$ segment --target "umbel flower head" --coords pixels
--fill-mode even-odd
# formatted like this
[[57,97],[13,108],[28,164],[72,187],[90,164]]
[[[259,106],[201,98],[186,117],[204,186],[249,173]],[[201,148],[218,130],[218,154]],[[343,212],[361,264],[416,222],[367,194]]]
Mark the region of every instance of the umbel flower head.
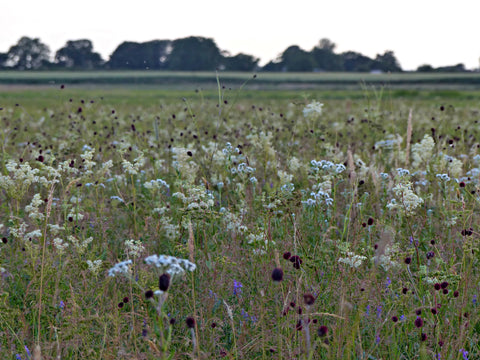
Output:
[[153,265],[158,268],[159,268],[161,272],[167,274],[173,278],[174,277],[183,275],[187,271],[193,271],[197,268],[195,264],[185,259],[180,259],[172,256],[164,255],[152,255],[145,258],[145,262],[149,265]]
[[128,274],[130,270],[128,265],[132,264],[132,260],[128,260],[118,263],[108,271],[108,276],[114,277],[115,275],[120,274]]
[[304,107],[303,112],[304,117],[308,118],[308,117],[316,115],[321,115],[323,104],[316,101],[313,101],[309,104]]

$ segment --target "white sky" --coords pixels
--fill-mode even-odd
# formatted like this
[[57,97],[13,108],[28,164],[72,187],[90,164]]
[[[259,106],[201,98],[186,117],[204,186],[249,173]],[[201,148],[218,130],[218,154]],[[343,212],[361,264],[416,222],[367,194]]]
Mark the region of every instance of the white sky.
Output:
[[453,65],[463,63],[469,68],[477,68],[479,64],[480,50],[479,30],[480,0],[404,0],[400,1],[382,0],[297,0],[293,1],[269,0],[136,0],[83,0],[79,1],[63,0],[0,0],[0,52],[5,52],[23,36],[37,37],[49,46],[53,54],[69,40],[85,38],[92,40],[95,49],[106,60],[122,41],[146,41],[156,39],[175,39],[194,35],[213,38],[221,50],[227,50],[233,55],[242,52],[261,58],[261,65],[274,59],[290,45],[297,45],[306,50],[311,50],[321,38],[328,38],[337,44],[336,52],[351,50],[360,52],[371,57],[392,49],[404,70],[412,70],[425,63],[435,66]]

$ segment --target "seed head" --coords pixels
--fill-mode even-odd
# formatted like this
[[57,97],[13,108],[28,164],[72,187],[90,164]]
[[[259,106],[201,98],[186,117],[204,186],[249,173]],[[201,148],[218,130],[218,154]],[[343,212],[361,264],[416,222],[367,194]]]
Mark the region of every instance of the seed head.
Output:
[[148,290],[145,293],[146,300],[147,299],[153,298],[154,294],[153,290]]
[[195,319],[192,317],[187,317],[186,320],[186,324],[188,328],[194,328],[195,324]]
[[274,268],[272,272],[271,277],[274,282],[279,282],[283,280],[283,270],[280,268]]
[[308,294],[304,294],[304,303],[308,306],[309,306],[313,305],[315,301],[315,297],[310,293],[306,293]]
[[422,318],[421,317],[417,317],[414,323],[417,328],[418,328],[422,327],[424,323]]
[[160,275],[159,280],[159,289],[162,291],[167,291],[169,287],[170,283],[170,280],[171,276],[167,273],[163,273],[165,274]]
[[317,334],[319,337],[323,337],[327,335],[328,331],[328,330],[327,326],[323,325],[321,326],[317,329]]

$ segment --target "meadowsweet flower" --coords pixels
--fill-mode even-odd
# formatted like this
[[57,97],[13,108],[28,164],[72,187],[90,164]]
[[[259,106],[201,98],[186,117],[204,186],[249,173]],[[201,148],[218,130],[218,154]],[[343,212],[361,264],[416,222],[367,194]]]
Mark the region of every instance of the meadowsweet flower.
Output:
[[29,217],[35,220],[39,220],[41,221],[46,217],[41,213],[39,211],[39,207],[44,204],[44,202],[40,195],[39,193],[35,194],[30,204],[25,207],[25,211],[29,214]]
[[130,270],[129,265],[132,264],[132,260],[128,260],[118,263],[108,271],[108,276],[114,277],[115,275],[128,274]]
[[420,143],[414,144],[411,149],[412,157],[412,167],[417,168],[423,164],[427,164],[432,157],[435,144],[433,138],[427,134],[426,134]]
[[99,260],[90,261],[92,260],[87,260],[86,262],[88,266],[88,270],[94,275],[97,275],[101,266],[103,262],[102,260],[98,259]]
[[322,111],[322,107],[325,105],[322,103],[317,102],[319,101],[313,101],[309,104],[307,104],[303,110],[303,114],[305,118],[306,118],[314,116],[321,115]]
[[351,252],[346,252],[346,257],[342,258],[339,258],[338,261],[339,263],[343,263],[350,266],[352,268],[357,268],[361,265],[363,261],[367,259],[365,256],[357,255],[355,253]]
[[424,202],[423,199],[418,196],[413,192],[411,188],[412,184],[409,182],[401,182],[392,189],[394,193],[397,198],[397,201],[391,201],[387,206],[388,209],[399,209],[400,211],[404,211],[407,216],[414,215],[414,210],[418,207]]
[[128,257],[132,256],[133,257],[137,257],[139,256],[141,252],[143,252],[145,248],[140,240],[135,240],[131,239],[129,240],[125,240],[125,247],[126,253]]
[[93,237],[90,237],[80,241],[74,236],[73,235],[69,235],[67,238],[74,246],[79,254],[83,254],[88,246],[93,240]]
[[53,241],[54,246],[57,250],[60,255],[62,255],[68,247],[70,245],[63,240],[63,239],[56,237],[58,238],[54,238]]

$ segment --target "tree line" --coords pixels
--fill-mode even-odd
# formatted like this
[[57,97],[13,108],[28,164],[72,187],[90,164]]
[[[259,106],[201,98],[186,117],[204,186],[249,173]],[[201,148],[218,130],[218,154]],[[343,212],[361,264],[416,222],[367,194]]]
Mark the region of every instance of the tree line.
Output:
[[[0,53],[0,69],[27,70],[98,70],[102,69],[123,70],[146,70],[207,71],[218,69],[229,71],[280,71],[303,72],[321,71],[370,72],[403,72],[402,68],[393,51],[388,50],[371,58],[355,51],[335,52],[336,44],[328,39],[322,39],[309,52],[296,45],[289,46],[279,56],[262,67],[258,66],[260,59],[248,54],[241,53],[234,55],[220,49],[212,38],[208,38],[191,36],[174,40],[156,40],[145,42],[123,42],[117,47],[108,60],[103,59],[100,54],[94,51],[92,41],[85,39],[67,41],[65,45],[56,51],[52,60],[50,48],[38,38],[23,37],[5,53]],[[416,71],[421,72],[464,72],[468,71],[463,64],[436,68],[426,64],[418,67]]]

